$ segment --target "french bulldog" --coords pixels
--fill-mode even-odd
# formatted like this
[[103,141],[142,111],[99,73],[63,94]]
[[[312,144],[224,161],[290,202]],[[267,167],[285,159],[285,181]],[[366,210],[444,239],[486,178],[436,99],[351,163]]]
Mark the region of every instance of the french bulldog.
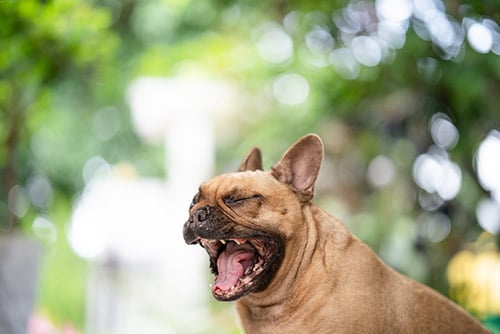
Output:
[[398,273],[382,262],[368,246],[351,234],[341,222],[312,203],[314,187],[323,158],[323,144],[318,136],[311,134],[301,138],[286,151],[279,162],[268,171],[263,171],[261,154],[258,148],[252,148],[242,163],[238,172],[220,175],[201,185],[190,206],[188,220],[182,229],[186,244],[198,244],[207,251],[215,280],[211,288],[213,296],[220,301],[234,301],[245,333],[404,333],[468,334],[488,332],[480,323],[451,301],[432,289]]

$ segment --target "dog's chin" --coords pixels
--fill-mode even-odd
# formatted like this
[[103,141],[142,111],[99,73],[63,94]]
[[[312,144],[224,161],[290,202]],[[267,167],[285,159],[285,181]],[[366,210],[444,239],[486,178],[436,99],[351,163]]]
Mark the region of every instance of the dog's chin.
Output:
[[197,241],[207,252],[210,258],[210,267],[215,277],[215,281],[212,285],[212,293],[215,299],[222,301],[233,301],[243,297],[252,292],[258,292],[266,289],[280,266],[284,252],[284,248],[280,238],[269,236],[238,237],[236,236],[223,239],[207,239],[201,238]]

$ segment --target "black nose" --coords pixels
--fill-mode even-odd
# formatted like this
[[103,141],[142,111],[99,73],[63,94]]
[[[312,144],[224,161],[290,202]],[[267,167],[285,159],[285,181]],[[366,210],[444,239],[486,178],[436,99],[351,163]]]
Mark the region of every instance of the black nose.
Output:
[[188,221],[184,224],[183,229],[183,235],[184,239],[187,244],[196,244],[198,240],[198,238],[195,233],[193,224],[194,220],[190,217]]
[[197,243],[199,239],[199,235],[206,233],[209,229],[207,222],[209,220],[212,210],[211,206],[206,206],[198,209],[193,212],[188,221],[184,224],[183,233],[185,242],[189,244]]
[[194,216],[195,221],[197,224],[202,223],[208,219],[211,212],[211,211],[210,207],[206,206],[196,210],[193,216]]

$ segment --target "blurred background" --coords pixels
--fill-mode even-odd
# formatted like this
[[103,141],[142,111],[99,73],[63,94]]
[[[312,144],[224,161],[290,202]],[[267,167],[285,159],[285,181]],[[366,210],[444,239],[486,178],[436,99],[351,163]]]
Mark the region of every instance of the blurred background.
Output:
[[494,331],[500,334],[500,100],[500,3],[496,1],[452,0],[251,1],[243,0],[25,0],[0,2],[0,333],[73,333],[240,333],[231,303],[213,302],[208,285],[212,280],[204,250],[184,245],[182,231],[189,204],[199,183],[218,173],[234,171],[251,146],[262,147],[266,169],[277,161],[286,148],[301,136],[315,131],[324,141],[326,153],[316,191],[316,203],[341,220],[395,269],[448,295]]

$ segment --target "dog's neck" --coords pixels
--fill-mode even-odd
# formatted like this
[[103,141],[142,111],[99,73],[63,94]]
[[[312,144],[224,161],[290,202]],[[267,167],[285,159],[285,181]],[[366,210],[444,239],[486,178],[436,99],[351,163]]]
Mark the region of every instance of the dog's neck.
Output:
[[[302,231],[296,231],[296,235],[308,236],[304,238],[294,238],[293,236],[286,241],[285,252],[285,257],[280,269],[266,290],[248,295],[237,302],[238,312],[247,314],[247,319],[252,319],[256,323],[263,321],[267,322],[272,321],[278,322],[284,317],[288,318],[301,308],[304,300],[314,298],[315,293],[323,284],[330,290],[336,285],[331,282],[315,281],[319,269],[331,272],[337,270],[334,264],[337,260],[330,255],[342,253],[334,250],[347,247],[353,238],[344,225],[308,201],[303,206],[303,219],[312,223],[305,223],[301,224]],[[324,249],[322,257],[314,256],[318,249]],[[329,277],[336,277],[336,275],[329,275]],[[335,228],[331,229],[333,224]]]

